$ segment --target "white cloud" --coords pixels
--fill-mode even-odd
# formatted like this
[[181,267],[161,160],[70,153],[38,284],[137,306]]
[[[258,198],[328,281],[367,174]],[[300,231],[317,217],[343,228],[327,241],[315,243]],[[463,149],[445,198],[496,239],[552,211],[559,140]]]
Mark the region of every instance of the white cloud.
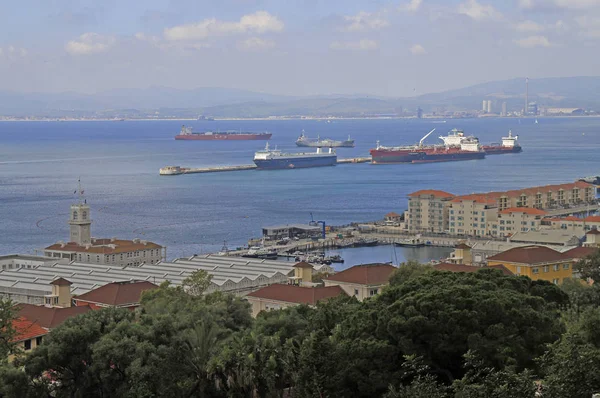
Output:
[[238,42],[238,48],[245,51],[263,51],[268,49],[274,47],[275,43],[273,41],[264,39],[257,37],[251,37],[244,40]]
[[523,9],[531,9],[535,7],[535,1],[533,0],[519,0],[518,3],[519,7]]
[[409,0],[411,1],[407,3],[400,6],[400,10],[404,11],[413,12],[417,11],[420,7],[422,3],[422,0]]
[[550,47],[551,43],[549,41],[546,36],[531,36],[521,39],[515,40],[515,43],[519,46],[523,48],[546,47]]
[[335,41],[330,44],[330,48],[336,50],[355,50],[364,51],[373,50],[378,48],[378,44],[376,41],[368,39],[362,39],[362,40],[351,42],[343,42]]
[[597,7],[600,7],[600,1],[596,0],[519,0],[518,4],[520,8],[529,10],[542,9],[567,9],[578,10],[589,9]]
[[595,17],[586,15],[575,18],[575,20],[581,30],[584,36],[591,37],[595,38],[600,37],[600,17]]
[[561,8],[572,9],[587,9],[596,7],[600,6],[600,1],[596,0],[554,0],[555,5]]
[[415,44],[410,48],[410,52],[414,55],[423,55],[427,53],[423,46],[419,44]]
[[65,46],[65,50],[69,53],[75,55],[85,55],[105,52],[113,46],[115,42],[115,38],[110,36],[105,36],[90,32],[81,35],[78,39],[69,41]]
[[520,32],[539,32],[544,30],[545,28],[544,26],[534,21],[528,20],[520,22],[516,25],[515,29]]
[[461,14],[466,15],[473,19],[478,21],[488,19],[498,19],[503,15],[498,11],[491,5],[484,5],[479,3],[475,0],[468,0],[464,3],[461,3],[458,8],[458,13]]
[[354,32],[361,31],[374,30],[378,30],[389,26],[388,20],[384,17],[383,13],[370,13],[362,11],[357,14],[353,16],[344,16],[344,20],[348,24],[342,28],[343,31]]
[[6,55],[6,57],[12,60],[18,59],[19,57],[23,58],[27,56],[28,52],[27,49],[14,47],[13,45],[10,45],[5,49],[0,48],[0,56]]
[[169,40],[201,40],[213,36],[221,36],[248,33],[253,33],[257,34],[269,32],[277,32],[282,31],[284,27],[284,23],[278,18],[265,11],[258,11],[254,13],[242,16],[240,20],[236,22],[232,22],[220,21],[214,18],[204,20],[197,23],[177,26],[164,29],[164,37]]

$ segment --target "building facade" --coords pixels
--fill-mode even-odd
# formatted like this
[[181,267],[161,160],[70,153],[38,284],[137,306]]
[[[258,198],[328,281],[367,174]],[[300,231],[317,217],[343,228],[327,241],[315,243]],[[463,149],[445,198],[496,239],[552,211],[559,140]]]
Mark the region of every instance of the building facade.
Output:
[[496,205],[496,201],[483,195],[470,195],[455,197],[450,201],[449,216],[449,232],[452,234],[478,236],[484,236],[489,235],[488,225],[495,222],[498,216],[498,210]]
[[408,231],[414,233],[426,232],[437,233],[442,233],[448,231],[448,214],[450,205],[450,201],[454,195],[443,191],[435,190],[421,190],[408,195]]
[[360,301],[373,296],[380,294],[383,287],[388,285],[390,276],[397,268],[388,264],[367,264],[363,265],[358,265],[334,274],[323,280],[325,286],[339,286],[347,295],[356,297]]
[[139,266],[144,263],[154,264],[166,260],[166,248],[155,243],[139,239],[125,240],[115,238],[105,239],[99,239],[91,237],[91,213],[90,208],[86,201],[82,201],[81,196],[79,202],[70,206],[69,222],[70,228],[70,242],[58,242],[47,247],[43,251],[45,257],[88,263],[121,266]]
[[487,258],[487,262],[488,266],[497,266],[502,265],[516,275],[523,275],[535,280],[545,280],[557,284],[562,283],[565,278],[571,278],[573,275],[573,267],[575,260],[568,255],[547,247],[532,245],[511,249],[493,256]]
[[510,236],[518,232],[526,232],[532,230],[539,230],[541,227],[543,218],[547,213],[542,210],[534,208],[522,208],[508,208],[498,212],[496,220],[491,221],[488,226],[488,234],[489,234],[495,237],[503,237]]

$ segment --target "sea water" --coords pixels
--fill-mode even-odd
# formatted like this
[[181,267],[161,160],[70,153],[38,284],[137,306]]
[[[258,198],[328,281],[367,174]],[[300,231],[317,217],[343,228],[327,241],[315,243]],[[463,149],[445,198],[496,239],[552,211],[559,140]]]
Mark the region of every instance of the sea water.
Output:
[[[260,236],[262,226],[308,222],[313,217],[332,225],[381,219],[390,211],[401,213],[407,207],[407,194],[420,189],[440,189],[456,194],[502,190],[573,181],[580,177],[599,174],[600,118],[539,118],[539,125],[532,119],[451,119],[445,124],[413,119],[361,120],[270,120],[238,121],[6,122],[0,123],[0,253],[30,253],[69,236],[67,220],[69,205],[77,201],[76,189],[80,178],[85,198],[92,209],[92,234],[96,237],[140,238],[167,245],[169,258],[218,251],[226,240],[229,248],[245,244],[248,238]],[[251,164],[254,152],[264,147],[265,141],[177,141],[173,139],[183,123],[191,125],[195,131],[224,130],[268,131],[274,133],[269,145],[285,151],[306,151],[293,143],[304,129],[307,136],[343,140],[349,135],[356,140],[356,148],[338,148],[339,158],[367,156],[378,140],[385,146],[413,144],[433,128],[438,129],[425,142],[438,143],[438,136],[455,127],[478,137],[482,143],[499,142],[511,128],[523,147],[523,153],[489,156],[483,160],[442,163],[389,165],[347,164],[324,168],[264,171],[253,170],[222,173],[160,176],[158,169],[168,165],[192,167]]]

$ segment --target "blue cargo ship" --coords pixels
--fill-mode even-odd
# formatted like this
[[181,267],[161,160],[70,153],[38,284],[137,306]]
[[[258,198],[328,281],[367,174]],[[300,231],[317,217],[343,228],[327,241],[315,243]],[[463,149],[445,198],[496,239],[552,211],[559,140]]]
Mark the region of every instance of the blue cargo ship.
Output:
[[318,147],[316,152],[284,153],[277,149],[271,150],[267,142],[265,149],[255,152],[254,161],[258,169],[284,169],[305,168],[316,167],[333,166],[337,164],[337,156],[331,147],[326,151]]

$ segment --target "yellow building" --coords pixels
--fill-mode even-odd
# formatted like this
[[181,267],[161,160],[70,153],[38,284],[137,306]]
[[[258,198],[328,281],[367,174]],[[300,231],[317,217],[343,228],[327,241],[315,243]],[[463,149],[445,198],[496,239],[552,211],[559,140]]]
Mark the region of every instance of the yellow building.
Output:
[[384,286],[388,285],[390,276],[397,268],[389,264],[367,264],[363,265],[358,265],[334,274],[323,280],[326,287],[333,286],[339,286],[348,296],[354,296],[360,301],[379,294]]
[[487,258],[487,265],[490,266],[502,265],[516,275],[522,275],[527,276],[533,280],[545,280],[557,284],[562,283],[565,278],[570,278],[573,274],[573,266],[576,261],[569,255],[544,246],[531,245],[511,249]]

